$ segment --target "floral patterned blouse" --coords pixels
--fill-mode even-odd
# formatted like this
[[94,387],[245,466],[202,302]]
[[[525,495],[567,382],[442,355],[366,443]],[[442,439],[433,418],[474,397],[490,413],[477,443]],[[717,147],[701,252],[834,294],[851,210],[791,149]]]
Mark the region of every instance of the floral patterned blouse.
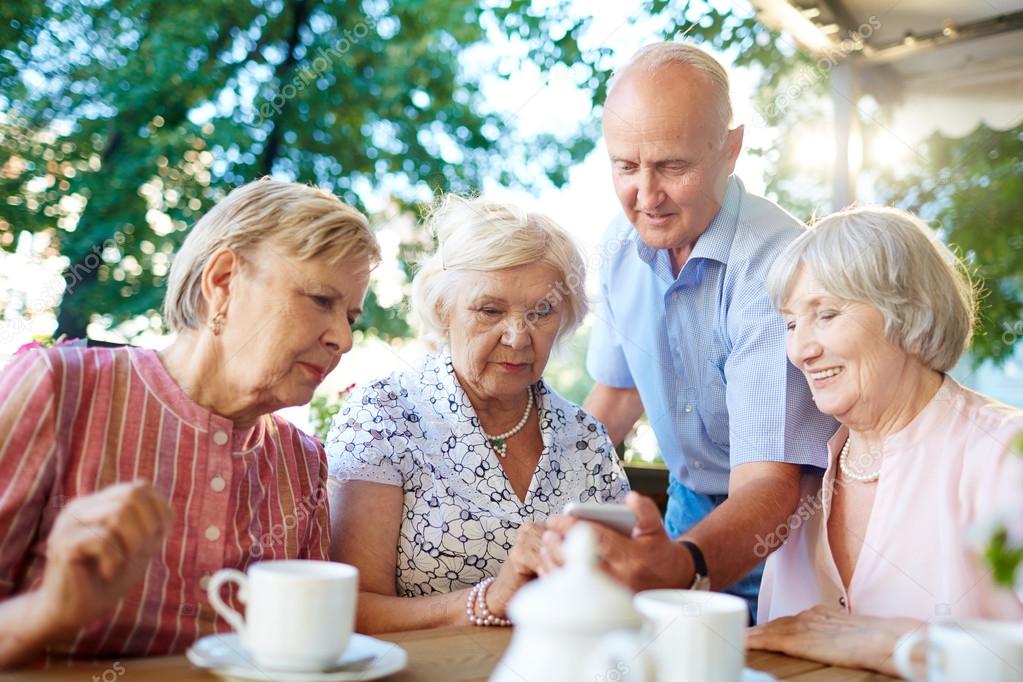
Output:
[[417,596],[454,591],[477,584],[483,578],[496,575],[515,543],[518,527],[525,522],[541,522],[573,501],[621,502],[630,487],[604,427],[594,417],[554,392],[542,379],[535,386],[543,450],[524,501],[519,501],[483,433],[474,409],[457,380],[449,355],[430,355],[416,369],[397,373],[354,391],[335,418],[326,446],[330,477],[339,480],[362,480],[403,487],[404,497],[396,567],[396,593],[401,596]]

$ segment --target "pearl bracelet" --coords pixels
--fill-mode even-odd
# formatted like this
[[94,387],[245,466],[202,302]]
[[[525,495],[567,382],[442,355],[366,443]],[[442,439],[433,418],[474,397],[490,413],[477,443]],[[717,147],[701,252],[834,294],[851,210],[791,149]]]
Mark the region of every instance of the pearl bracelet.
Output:
[[[490,586],[494,581],[495,577],[488,577],[473,587],[468,594],[466,605],[466,612],[469,622],[477,626],[490,626],[507,627],[512,625],[510,620],[495,616],[488,608],[486,602],[486,595]],[[481,615],[476,615],[478,610]]]

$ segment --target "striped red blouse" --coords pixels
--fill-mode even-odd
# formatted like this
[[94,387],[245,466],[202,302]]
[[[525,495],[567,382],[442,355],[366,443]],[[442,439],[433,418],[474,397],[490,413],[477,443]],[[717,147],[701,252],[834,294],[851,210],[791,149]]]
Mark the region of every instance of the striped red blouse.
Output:
[[156,655],[182,652],[200,635],[231,629],[212,610],[204,592],[209,576],[224,566],[242,570],[258,559],[327,559],[329,549],[325,455],[320,444],[277,415],[265,415],[253,428],[235,429],[232,422],[193,403],[168,375],[154,351],[134,348],[60,348],[31,351],[13,361],[0,375],[0,599],[38,587],[44,569],[46,539],[61,508],[69,500],[124,481],[147,480],[168,500],[175,515],[162,549],[142,579],[109,616],[83,629],[73,643],[58,650],[76,655]]

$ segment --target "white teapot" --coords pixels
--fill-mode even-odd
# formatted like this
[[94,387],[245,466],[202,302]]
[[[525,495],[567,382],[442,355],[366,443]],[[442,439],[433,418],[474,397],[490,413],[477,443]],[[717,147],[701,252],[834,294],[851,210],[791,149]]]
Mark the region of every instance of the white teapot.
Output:
[[639,636],[642,618],[633,605],[631,593],[618,585],[597,569],[596,539],[593,530],[579,523],[571,529],[564,543],[565,565],[560,569],[523,587],[511,601],[508,610],[515,627],[511,644],[490,678],[490,682],[653,682],[653,669]]

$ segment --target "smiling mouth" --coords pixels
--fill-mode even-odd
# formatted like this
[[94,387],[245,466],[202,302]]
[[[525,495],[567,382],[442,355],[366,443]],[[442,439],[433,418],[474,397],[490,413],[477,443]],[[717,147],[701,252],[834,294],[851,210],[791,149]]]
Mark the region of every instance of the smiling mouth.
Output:
[[662,222],[673,216],[675,214],[656,214],[648,212],[640,211],[641,215],[654,222]]
[[308,371],[312,375],[320,380],[322,380],[325,375],[325,369],[310,363],[300,362],[298,364]]
[[844,367],[833,367],[811,372],[808,372],[808,376],[813,380],[820,380],[829,378],[836,376],[844,371]]

